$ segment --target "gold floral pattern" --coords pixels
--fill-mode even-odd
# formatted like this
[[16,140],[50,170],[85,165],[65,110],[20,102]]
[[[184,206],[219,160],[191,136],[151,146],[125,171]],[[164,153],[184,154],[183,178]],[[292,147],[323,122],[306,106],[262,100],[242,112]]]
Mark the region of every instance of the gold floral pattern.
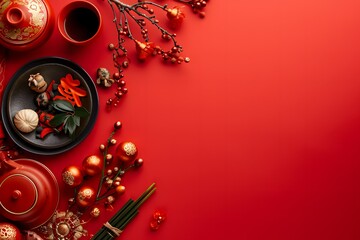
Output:
[[84,222],[80,221],[79,216],[70,211],[56,211],[55,213],[48,223],[40,227],[36,230],[44,239],[53,240],[76,240],[84,236],[87,236],[87,231],[83,228],[82,224],[86,224]]
[[94,193],[91,189],[85,189],[85,190],[78,193],[79,194],[78,196],[80,200],[84,200],[91,199]]
[[74,185],[75,178],[74,178],[73,174],[69,171],[65,171],[62,175],[63,181],[67,184],[71,186]]
[[17,233],[13,226],[5,224],[1,226],[0,231],[0,239],[3,240],[8,240],[15,239]]
[[126,143],[125,143],[123,147],[124,150],[126,155],[129,156],[130,156],[134,155],[137,151],[135,144],[134,144],[130,142]]

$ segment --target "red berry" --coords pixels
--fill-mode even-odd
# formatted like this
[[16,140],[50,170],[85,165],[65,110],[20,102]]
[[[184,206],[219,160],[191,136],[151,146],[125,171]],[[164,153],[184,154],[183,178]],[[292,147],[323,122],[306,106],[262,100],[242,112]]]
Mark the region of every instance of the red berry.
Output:
[[119,121],[118,121],[114,123],[114,129],[118,130],[119,129],[122,127],[122,123]]

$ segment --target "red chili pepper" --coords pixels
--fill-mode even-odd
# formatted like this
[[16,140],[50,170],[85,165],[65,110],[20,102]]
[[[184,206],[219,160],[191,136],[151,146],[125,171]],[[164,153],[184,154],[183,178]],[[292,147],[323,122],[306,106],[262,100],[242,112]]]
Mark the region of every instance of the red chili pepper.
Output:
[[43,129],[39,135],[39,138],[42,139],[44,138],[49,134],[55,131],[54,130],[53,128],[49,128],[47,127]]
[[63,96],[57,96],[53,99],[62,99],[67,100],[71,102],[73,106],[76,105],[81,108],[82,104],[80,98],[81,97],[85,97],[87,94],[87,92],[79,87],[80,83],[80,81],[75,79],[75,81],[70,74],[67,74],[66,77],[61,78],[60,81],[60,86],[59,84],[58,89],[59,93]]
[[38,113],[39,117],[40,124],[41,123],[42,123],[47,126],[51,126],[50,123],[50,122],[54,117],[54,115],[52,114],[41,111],[41,112]]

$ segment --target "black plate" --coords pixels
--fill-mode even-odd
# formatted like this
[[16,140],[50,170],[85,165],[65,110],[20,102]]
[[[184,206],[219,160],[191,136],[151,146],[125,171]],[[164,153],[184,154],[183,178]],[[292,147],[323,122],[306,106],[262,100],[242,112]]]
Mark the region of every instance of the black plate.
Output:
[[[29,62],[16,72],[7,85],[3,97],[1,114],[5,129],[11,138],[17,145],[25,150],[36,154],[47,155],[52,155],[61,153],[71,149],[80,143],[89,134],[95,123],[98,111],[98,96],[95,84],[85,70],[75,63],[67,59],[55,57],[42,58]],[[76,130],[74,139],[62,133],[58,134],[50,134],[43,139],[36,138],[35,131],[27,134],[22,133],[14,126],[13,119],[16,113],[23,109],[31,109],[36,110],[36,106],[34,100],[37,94],[28,87],[28,81],[30,74],[35,74],[40,73],[49,84],[53,80],[58,81],[64,76],[69,73],[76,79],[80,80],[80,87],[88,93],[86,97],[81,98],[82,104],[90,113],[90,117],[81,119],[81,125]]]

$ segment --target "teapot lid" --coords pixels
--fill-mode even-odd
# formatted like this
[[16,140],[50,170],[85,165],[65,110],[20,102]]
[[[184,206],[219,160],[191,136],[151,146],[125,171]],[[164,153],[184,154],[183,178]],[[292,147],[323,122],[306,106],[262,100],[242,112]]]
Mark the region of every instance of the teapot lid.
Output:
[[6,47],[15,50],[29,49],[38,45],[47,37],[44,35],[49,35],[49,31],[52,26],[53,19],[52,18],[49,6],[45,0],[3,0],[0,4],[0,43]]
[[2,193],[0,196],[0,204],[4,211],[5,211],[12,215],[20,215],[25,214],[32,210],[36,204],[38,199],[38,191],[34,182],[28,177],[22,174],[12,174],[3,179],[0,183],[0,192]]

